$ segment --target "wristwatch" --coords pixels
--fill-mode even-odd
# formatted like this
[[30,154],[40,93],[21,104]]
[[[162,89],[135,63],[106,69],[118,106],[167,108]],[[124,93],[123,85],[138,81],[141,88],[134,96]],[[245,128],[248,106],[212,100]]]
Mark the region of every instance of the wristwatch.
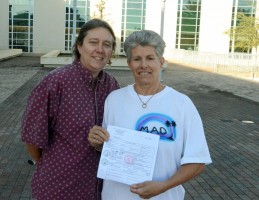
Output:
[[28,159],[28,164],[33,165],[37,164],[35,163],[37,162],[32,159]]

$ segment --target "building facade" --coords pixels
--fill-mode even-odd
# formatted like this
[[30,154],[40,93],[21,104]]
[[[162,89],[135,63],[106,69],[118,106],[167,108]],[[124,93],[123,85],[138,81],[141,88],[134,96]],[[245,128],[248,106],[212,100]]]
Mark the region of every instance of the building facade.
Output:
[[209,0],[105,0],[34,0],[1,0],[0,16],[0,50],[16,48],[23,49],[23,52],[44,54],[52,50],[59,50],[70,53],[77,33],[82,25],[91,18],[97,17],[108,21],[112,26],[116,35],[117,44],[116,54],[123,54],[123,43],[128,35],[135,30],[149,29],[157,32],[163,37],[166,43],[166,56],[171,51],[175,49],[181,49],[204,52],[226,54],[234,51],[235,45],[225,32],[236,25],[235,17],[238,12],[243,12],[247,15],[257,17],[259,12],[256,0],[219,0],[215,1]]

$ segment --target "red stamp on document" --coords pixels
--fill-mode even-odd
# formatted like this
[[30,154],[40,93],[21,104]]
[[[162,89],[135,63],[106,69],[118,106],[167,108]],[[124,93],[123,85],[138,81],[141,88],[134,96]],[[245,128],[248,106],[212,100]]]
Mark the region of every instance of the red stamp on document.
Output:
[[125,155],[124,160],[124,162],[128,164],[132,164],[134,160],[134,156],[132,155],[131,155],[127,154],[129,155]]

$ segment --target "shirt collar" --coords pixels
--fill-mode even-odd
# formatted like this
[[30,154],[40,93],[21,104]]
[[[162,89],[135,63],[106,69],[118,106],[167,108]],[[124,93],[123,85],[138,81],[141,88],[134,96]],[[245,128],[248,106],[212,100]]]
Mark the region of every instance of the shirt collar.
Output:
[[[88,69],[84,67],[78,59],[74,59],[73,63],[71,64],[77,68],[81,75],[84,81],[85,81],[87,85],[92,85],[95,80],[92,74]],[[103,70],[101,70],[98,75],[97,77],[97,81],[99,82],[103,82],[104,80],[104,74]]]

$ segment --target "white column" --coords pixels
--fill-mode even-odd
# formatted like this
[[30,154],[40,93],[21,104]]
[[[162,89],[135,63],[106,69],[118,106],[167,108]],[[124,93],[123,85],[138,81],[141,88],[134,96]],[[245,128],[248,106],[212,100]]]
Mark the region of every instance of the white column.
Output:
[[166,0],[161,0],[161,19],[160,34],[163,39],[164,31],[164,20],[165,8],[165,4]]
[[72,42],[72,46],[75,42],[76,38],[76,24],[77,10],[77,0],[74,0],[73,3],[73,29]]
[[223,32],[228,30],[231,26],[232,14],[232,10],[233,0],[219,0],[215,1],[207,0],[203,0],[201,7],[201,13],[200,28],[199,51],[202,52],[225,53],[229,53],[229,36]]
[[34,0],[34,13],[33,36],[33,53],[46,53],[52,50],[59,50],[64,51],[65,47],[65,1],[63,0],[56,1],[50,0]]
[[9,49],[9,16],[9,0],[1,0],[0,13],[1,13],[0,26],[0,50],[5,50]]

